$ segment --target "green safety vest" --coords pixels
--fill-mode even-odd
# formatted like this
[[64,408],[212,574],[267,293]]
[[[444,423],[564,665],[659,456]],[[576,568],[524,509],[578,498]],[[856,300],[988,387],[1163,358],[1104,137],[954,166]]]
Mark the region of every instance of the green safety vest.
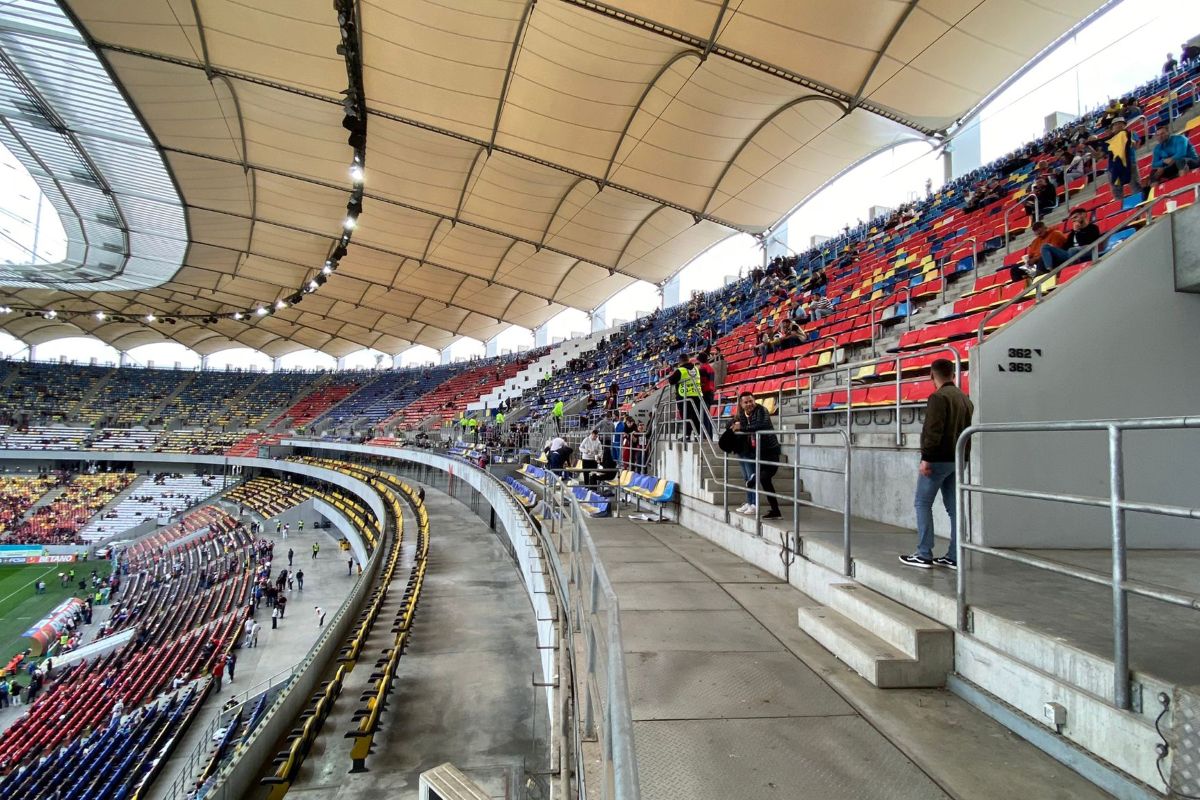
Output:
[[466,426],[470,428],[475,428],[478,423],[474,418],[470,418],[465,421]]
[[561,418],[564,414],[564,405],[561,400],[556,402],[553,408],[552,412],[553,416]]
[[677,386],[678,396],[682,398],[691,397],[701,397],[701,390],[699,380],[691,370],[685,367],[679,366],[680,380]]
[[504,425],[505,417],[503,413],[497,413],[494,418],[495,424],[498,425]]

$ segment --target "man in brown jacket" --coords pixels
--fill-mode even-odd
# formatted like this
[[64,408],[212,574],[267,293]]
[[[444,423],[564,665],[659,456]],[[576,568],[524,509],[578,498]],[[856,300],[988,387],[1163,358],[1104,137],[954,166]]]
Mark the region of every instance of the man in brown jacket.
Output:
[[1065,248],[1067,241],[1066,235],[1056,228],[1050,227],[1040,220],[1033,223],[1031,227],[1035,237],[1027,249],[1023,263],[1013,265],[1010,269],[1010,276],[1014,282],[1027,275],[1031,276],[1043,272],[1050,271],[1043,266],[1043,247],[1049,245],[1061,249]]
[[[955,447],[960,434],[970,425],[973,412],[973,403],[954,383],[954,364],[947,359],[938,359],[931,366],[931,378],[937,390],[928,399],[921,439],[921,459],[914,503],[919,537],[917,552],[899,557],[905,565],[926,569],[936,566],[956,569],[956,498]],[[950,520],[950,542],[946,556],[933,558],[934,532],[932,504],[939,491]]]

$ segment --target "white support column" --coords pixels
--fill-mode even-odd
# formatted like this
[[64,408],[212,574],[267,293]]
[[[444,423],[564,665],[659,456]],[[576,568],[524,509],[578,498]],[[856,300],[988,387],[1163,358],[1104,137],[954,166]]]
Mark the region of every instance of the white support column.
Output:
[[281,357],[277,357],[271,359],[271,366],[272,372],[277,372],[281,370],[282,366],[282,361]]
[[128,365],[130,360],[129,357],[128,352],[123,350],[119,352],[118,365],[123,367]]
[[209,369],[209,365],[210,355],[202,355],[200,361],[200,367],[201,371]]
[[345,370],[347,367],[347,360],[345,356],[337,357],[335,364],[337,370]]

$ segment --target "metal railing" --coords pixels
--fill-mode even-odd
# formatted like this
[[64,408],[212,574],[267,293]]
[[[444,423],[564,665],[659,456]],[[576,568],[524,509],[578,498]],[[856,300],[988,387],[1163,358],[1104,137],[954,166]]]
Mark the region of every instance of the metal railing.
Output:
[[[968,579],[969,571],[964,556],[969,553],[980,553],[1111,588],[1113,632],[1113,705],[1126,711],[1132,707],[1129,642],[1128,597],[1132,595],[1200,611],[1200,595],[1133,580],[1127,574],[1126,514],[1130,512],[1200,520],[1200,508],[1130,501],[1125,496],[1124,432],[1130,430],[1169,430],[1200,429],[1200,416],[1143,419],[978,424],[968,427],[957,440],[955,453],[957,546],[957,625],[960,632],[969,632]],[[983,433],[1049,433],[1061,431],[1104,431],[1108,440],[1108,473],[1109,497],[1103,497],[992,487],[971,481],[966,449],[972,439]],[[1009,497],[1109,509],[1112,569],[1109,575],[1044,559],[1015,551],[995,548],[973,542],[969,497],[973,494]]]
[[[962,370],[961,357],[957,349],[947,343],[924,348],[909,354],[900,353],[832,366],[826,370],[803,375],[799,374],[798,360],[794,377],[783,381],[778,390],[778,407],[782,409],[788,387],[795,386],[795,397],[801,409],[807,408],[809,430],[814,430],[816,395],[821,392],[842,390],[846,392],[846,433],[853,441],[853,406],[851,397],[855,372],[881,364],[895,363],[896,370],[893,382],[895,387],[895,403],[886,407],[893,409],[895,414],[895,446],[904,446],[900,412],[903,404],[902,395],[904,359],[943,353],[954,365],[955,382],[959,382]],[[818,390],[815,384],[817,378],[828,376],[834,379],[832,384]],[[843,385],[837,377],[844,370],[846,374],[846,380]],[[807,379],[808,383],[805,389],[801,391],[800,384]],[[870,407],[877,410],[885,407]]]
[[911,288],[907,286],[894,292],[886,298],[871,301],[869,305],[869,314],[871,338],[871,353],[874,358],[877,354],[877,328],[882,326],[882,321],[877,321],[875,317],[875,311],[879,302],[886,299],[894,299],[898,294],[903,294],[906,309],[905,320],[905,326],[908,331],[912,329],[913,304]]
[[1108,243],[1113,236],[1129,230],[1130,226],[1144,217],[1146,227],[1154,221],[1154,209],[1159,203],[1180,195],[1191,193],[1195,202],[1200,201],[1200,184],[1177,189],[1158,196],[1152,200],[1145,202],[1142,206],[1131,210],[1128,216],[1092,244],[1082,248],[1064,262],[1052,270],[1035,278],[1026,292],[1022,292],[989,311],[980,322],[977,334],[977,341],[983,341],[988,323],[1017,303],[1028,301],[1031,290],[1033,295],[1034,304],[1040,303],[1044,298],[1044,285],[1058,275],[1064,269],[1087,260],[1094,260],[1101,254],[1101,248]]
[[[585,662],[572,668],[572,673],[582,680],[583,697],[576,696],[577,734],[600,745],[601,762],[601,800],[637,800],[641,797],[633,740],[632,715],[624,658],[618,598],[585,521],[586,515],[564,481],[547,468],[541,490],[540,525],[524,510],[531,527],[545,538],[544,554],[572,631],[581,636]],[[588,795],[582,764],[578,774],[581,799]],[[582,747],[577,747],[577,757],[583,759]]]

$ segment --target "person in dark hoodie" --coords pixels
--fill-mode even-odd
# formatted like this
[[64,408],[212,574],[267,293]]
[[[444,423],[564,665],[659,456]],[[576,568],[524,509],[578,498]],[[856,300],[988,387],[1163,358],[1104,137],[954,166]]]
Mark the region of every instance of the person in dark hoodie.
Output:
[[[747,485],[747,502],[736,511],[751,516],[756,513],[757,503],[756,486],[766,493],[770,509],[761,519],[777,519],[782,517],[772,478],[776,474],[781,456],[781,448],[777,437],[770,432],[755,437],[753,433],[773,430],[770,416],[749,391],[739,394],[737,413],[729,428],[737,433],[743,434],[744,442],[739,463]],[[755,474],[756,437],[758,454],[758,475]]]

